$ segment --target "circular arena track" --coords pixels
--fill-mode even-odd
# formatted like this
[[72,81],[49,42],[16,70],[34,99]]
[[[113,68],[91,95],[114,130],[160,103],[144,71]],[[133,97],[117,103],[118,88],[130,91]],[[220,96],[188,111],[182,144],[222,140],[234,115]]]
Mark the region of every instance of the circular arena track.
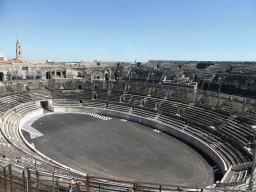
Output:
[[166,134],[155,132],[152,128],[130,121],[125,121],[115,118],[101,118],[101,116],[95,116],[84,114],[62,113],[64,114],[53,114],[44,116],[35,121],[31,126],[43,134],[43,136],[31,139],[27,133],[23,131],[24,136],[29,142],[34,144],[35,148],[47,156],[65,165],[88,174],[96,176],[121,180],[157,183],[188,186],[203,185],[211,185],[214,181],[214,177],[212,169],[203,157],[193,149],[182,142]]

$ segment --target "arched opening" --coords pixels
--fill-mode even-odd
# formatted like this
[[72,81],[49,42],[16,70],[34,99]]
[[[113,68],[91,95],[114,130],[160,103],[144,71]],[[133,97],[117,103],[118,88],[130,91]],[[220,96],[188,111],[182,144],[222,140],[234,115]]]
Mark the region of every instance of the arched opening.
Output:
[[203,90],[207,90],[208,88],[208,83],[204,83],[202,87]]
[[194,82],[197,82],[197,76],[194,77]]
[[38,75],[34,78],[37,79],[41,79],[41,77],[42,76]]
[[120,98],[120,102],[124,102],[125,98],[125,96],[121,96]]
[[114,72],[115,80],[119,80],[119,74],[120,76],[119,72],[116,72],[115,74]]
[[2,71],[0,74],[0,81],[2,81],[3,83],[4,79],[4,73]]
[[109,80],[109,75],[107,74],[105,74],[105,80]]
[[50,72],[46,72],[46,79],[51,79],[51,75]]
[[82,88],[81,84],[78,84],[77,88],[79,89],[83,89]]
[[41,105],[43,109],[48,109],[48,101],[40,101]]
[[94,92],[93,97],[94,100],[97,99],[97,94],[95,93]]
[[98,88],[98,83],[96,84],[95,82],[94,86],[94,90]]
[[19,57],[20,55],[20,50],[19,52]]

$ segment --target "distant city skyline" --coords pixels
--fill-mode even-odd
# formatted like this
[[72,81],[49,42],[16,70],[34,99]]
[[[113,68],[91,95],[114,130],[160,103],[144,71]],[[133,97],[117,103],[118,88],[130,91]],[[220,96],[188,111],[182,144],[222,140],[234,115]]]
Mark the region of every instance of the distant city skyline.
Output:
[[111,61],[146,62],[150,60],[184,60],[207,61],[256,61],[256,41],[254,35],[256,31],[256,2],[252,0],[243,1],[237,0],[218,0],[214,1],[202,0],[146,0],[131,1],[121,0],[96,0],[54,1],[46,0],[42,1],[36,0],[32,1],[26,0],[1,0],[0,5],[0,51],[9,59],[16,58],[16,43],[18,34],[21,45],[23,60],[53,60],[61,62],[84,61]]

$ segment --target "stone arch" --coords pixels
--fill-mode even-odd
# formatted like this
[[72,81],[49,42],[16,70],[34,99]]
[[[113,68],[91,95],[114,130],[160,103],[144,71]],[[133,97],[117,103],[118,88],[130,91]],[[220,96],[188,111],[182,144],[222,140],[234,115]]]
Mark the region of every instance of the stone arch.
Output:
[[51,73],[47,71],[46,74],[46,79],[51,79]]
[[2,81],[6,80],[4,78],[4,73],[2,72],[0,72],[0,81],[4,82]]
[[109,74],[105,74],[105,80],[107,80],[108,82],[109,78]]
[[194,78],[194,82],[197,82],[197,74]]
[[93,100],[97,99],[97,93],[93,93]]

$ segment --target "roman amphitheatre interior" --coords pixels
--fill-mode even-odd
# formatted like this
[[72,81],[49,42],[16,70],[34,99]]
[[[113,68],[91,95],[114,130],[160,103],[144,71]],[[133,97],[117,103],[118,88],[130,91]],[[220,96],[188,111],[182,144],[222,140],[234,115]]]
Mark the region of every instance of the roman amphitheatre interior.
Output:
[[102,61],[71,63],[37,63],[33,61],[18,61],[11,63],[0,63],[0,113],[1,117],[0,154],[0,188],[4,191],[65,191],[73,180],[83,182],[78,185],[80,191],[230,191],[248,191],[249,183],[254,190],[254,163],[253,165],[255,143],[254,130],[256,122],[255,114],[256,72],[255,62],[195,61],[150,60],[146,62],[106,62]]

